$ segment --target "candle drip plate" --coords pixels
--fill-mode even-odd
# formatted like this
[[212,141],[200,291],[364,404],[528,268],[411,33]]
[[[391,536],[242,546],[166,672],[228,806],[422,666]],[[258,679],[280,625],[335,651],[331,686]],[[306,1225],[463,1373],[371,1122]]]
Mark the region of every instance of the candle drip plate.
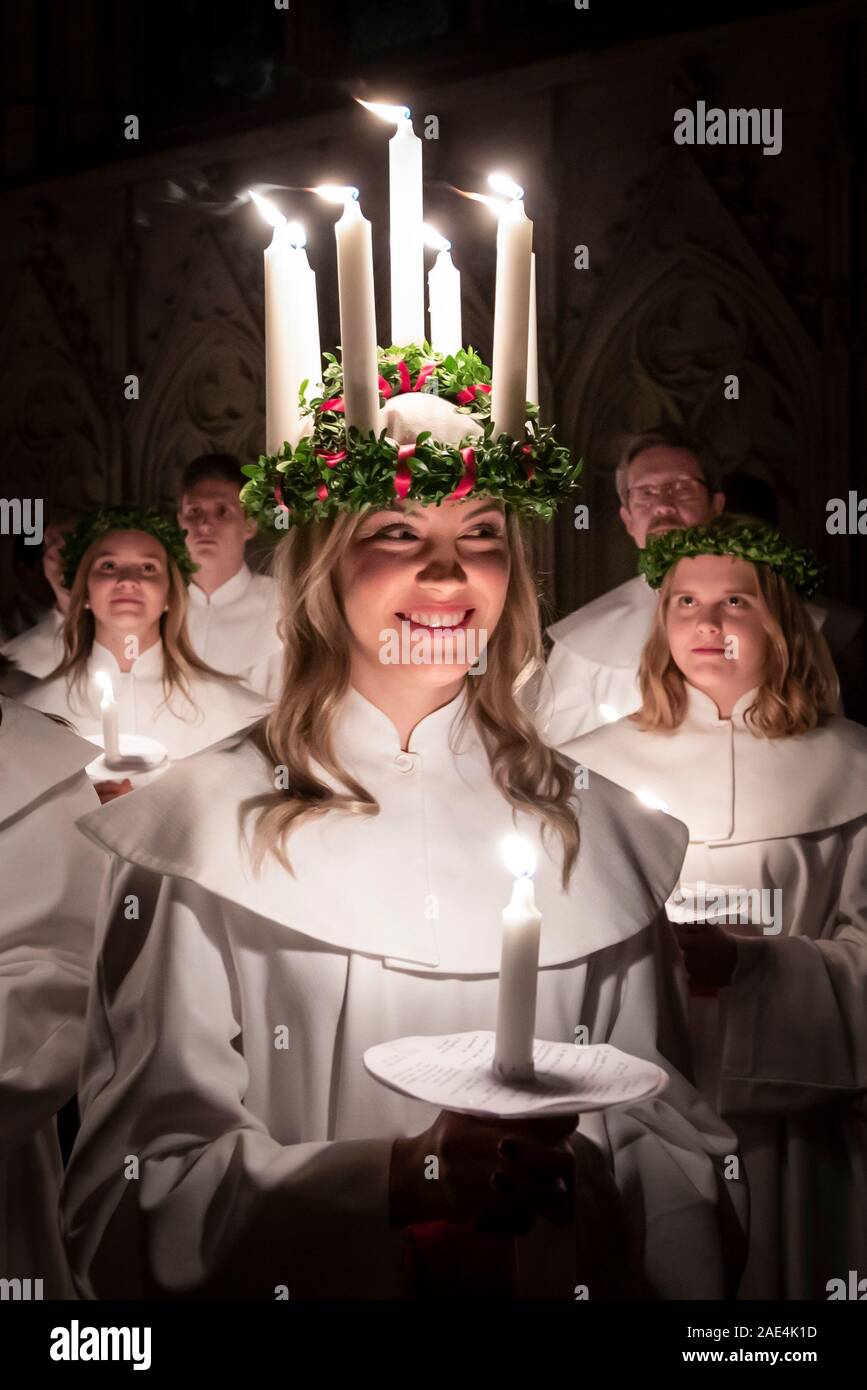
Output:
[[437,1107],[471,1115],[508,1119],[552,1116],[638,1105],[658,1095],[667,1085],[668,1076],[657,1064],[629,1055],[608,1044],[586,1045],[534,1040],[534,1078],[527,1082],[504,1081],[493,1068],[495,1034],[490,1030],[446,1035],[407,1037],[366,1049],[363,1060],[368,1072],[389,1088]]

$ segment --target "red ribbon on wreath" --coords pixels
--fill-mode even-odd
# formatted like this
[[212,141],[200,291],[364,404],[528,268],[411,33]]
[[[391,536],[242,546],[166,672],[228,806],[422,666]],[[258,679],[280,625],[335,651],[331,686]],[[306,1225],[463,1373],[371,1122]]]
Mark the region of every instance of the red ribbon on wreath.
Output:
[[522,447],[522,452],[529,457],[526,463],[526,471],[528,480],[531,481],[535,478],[535,465],[532,459],[532,446],[525,444]]
[[324,461],[329,468],[333,468],[347,457],[347,451],[345,448],[340,450],[330,452],[323,450],[315,450],[316,456]]
[[280,509],[288,513],[291,510],[284,500],[282,493],[282,485],[279,481],[274,487],[273,492],[275,500]]
[[445,500],[459,500],[467,495],[472,489],[476,481],[476,472],[475,453],[472,446],[467,446],[460,451],[464,466],[464,473],[457,487]]
[[492,389],[490,385],[480,383],[462,389],[456,395],[456,400],[459,405],[466,405],[472,403],[475,399],[478,390],[489,395]]
[[399,498],[403,499],[407,496],[411,483],[412,474],[407,461],[415,454],[415,444],[398,445],[398,465],[395,472],[394,483],[394,491]]

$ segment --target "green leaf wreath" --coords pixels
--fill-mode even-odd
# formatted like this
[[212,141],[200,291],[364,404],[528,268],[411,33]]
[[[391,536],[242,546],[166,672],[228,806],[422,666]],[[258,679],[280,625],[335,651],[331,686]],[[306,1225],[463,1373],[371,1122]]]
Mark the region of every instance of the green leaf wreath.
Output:
[[[380,402],[409,391],[441,395],[484,429],[481,436],[467,437],[459,448],[436,441],[429,430],[418,434],[408,466],[406,499],[436,505],[462,486],[474,496],[492,495],[508,503],[519,515],[549,521],[581,473],[582,462],[573,463],[569,449],[557,443],[553,429],[539,427],[537,406],[527,402],[525,437],[516,441],[503,434],[495,438],[490,413],[491,372],[471,346],[444,357],[427,344],[378,349]],[[336,355],[326,352],[321,395],[305,400],[307,382],[302,382],[298,398],[303,415],[314,418],[313,434],[302,437],[294,449],[285,440],[279,452],[241,469],[249,480],[240,492],[244,508],[264,526],[284,527],[323,518],[335,512],[389,506],[394,500],[398,452],[385,436],[346,427],[343,414],[343,368]],[[469,488],[467,450],[471,450],[472,484]]]
[[61,552],[62,579],[64,587],[71,588],[81,561],[89,546],[110,532],[138,530],[148,533],[160,542],[168,554],[177,564],[185,583],[189,584],[193,574],[199,567],[192,560],[187,550],[185,540],[187,532],[179,527],[175,521],[152,507],[147,508],[122,506],[100,508],[86,514],[67,536]]
[[817,588],[821,570],[811,550],[793,547],[775,528],[758,521],[736,517],[730,517],[713,524],[672,530],[662,535],[651,537],[640,554],[638,568],[652,589],[658,589],[669,569],[681,559],[707,554],[735,556],[751,562],[767,565],[786,580],[797,592],[808,598]]

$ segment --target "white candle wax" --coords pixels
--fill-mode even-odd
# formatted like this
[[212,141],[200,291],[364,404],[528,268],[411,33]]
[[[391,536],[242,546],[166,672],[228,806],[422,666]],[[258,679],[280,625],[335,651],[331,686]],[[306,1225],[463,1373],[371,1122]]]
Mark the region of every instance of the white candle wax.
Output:
[[401,116],[394,135],[389,142],[390,248],[391,296],[391,341],[395,345],[422,344],[424,340],[424,288],[422,142],[414,133],[411,118]]
[[460,287],[460,273],[453,264],[449,250],[440,251],[428,277],[431,333],[431,347],[444,356],[456,353],[462,345],[462,333]]
[[379,403],[377,349],[371,231],[371,223],[363,217],[357,199],[346,198],[343,214],[335,226],[337,252],[341,347],[344,383],[345,420],[347,427],[353,425],[363,431],[375,431],[378,423]]
[[515,879],[510,902],[503,912],[503,935],[494,1060],[495,1068],[504,1079],[527,1080],[533,1077],[533,1056],[541,918],[535,904],[533,880],[528,875]]
[[536,302],[536,260],[535,253],[531,253],[530,297],[528,339],[528,349],[526,395],[526,401],[539,405],[538,365],[537,307]]
[[99,682],[102,692],[100,704],[103,744],[106,763],[110,766],[120,760],[119,735],[119,715],[110,677],[104,673],[100,673]]
[[528,368],[527,357],[529,326],[532,238],[533,224],[525,215],[522,199],[514,198],[499,216],[497,235],[497,254],[491,406],[495,437],[502,432],[514,439],[523,439],[525,430],[525,409]]
[[286,223],[275,227],[272,242],[265,252],[266,374],[266,453],[277,454],[286,440],[295,448],[302,435],[312,433],[313,421],[300,415],[299,388],[303,380],[309,380],[308,396],[321,378],[321,363],[318,312],[315,278],[303,247],[293,244]]

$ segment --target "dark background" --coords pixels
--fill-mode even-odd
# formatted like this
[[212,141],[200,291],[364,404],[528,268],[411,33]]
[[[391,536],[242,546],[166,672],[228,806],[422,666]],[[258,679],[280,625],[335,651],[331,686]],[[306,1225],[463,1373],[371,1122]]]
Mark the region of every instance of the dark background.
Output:
[[[482,189],[489,169],[503,167],[524,185],[537,255],[542,410],[584,459],[590,531],[575,532],[570,509],[534,538],[549,613],[558,616],[630,575],[635,556],[619,529],[611,472],[622,433],[672,418],[711,438],[732,473],[763,481],[786,529],[821,552],[830,596],[867,608],[866,537],[827,535],[826,501],[866,487],[863,441],[867,427],[864,110],[867,7],[852,0],[811,6],[707,2],[632,5],[593,0],[584,12],[568,0],[513,4],[435,0],[317,5],[290,0],[288,13],[267,0],[112,3],[108,0],[9,0],[2,12],[2,248],[0,252],[0,496],[42,496],[52,506],[170,498],[179,466],[205,448],[256,456],[264,435],[262,252],[268,239],[258,214],[236,197],[252,183],[286,185],[274,198],[305,223],[319,291],[323,347],[338,341],[332,209],[298,188],[324,180],[355,183],[374,229],[380,341],[388,334],[387,128],[352,102],[353,95],[409,103],[420,135],[425,114],[438,115],[439,139],[424,142],[426,216],[451,239],[462,276],[465,337],[490,360],[495,229],[490,213],[451,190]],[[783,152],[767,157],[758,146],[678,147],[673,142],[673,112],[702,98],[709,106],[782,107]],[[34,551],[0,537],[1,623]],[[724,400],[723,378],[739,375],[740,400]],[[140,400],[124,400],[123,379],[140,376]],[[139,117],[139,141],[124,139],[124,116]],[[589,247],[590,270],[574,269],[575,245]]]

